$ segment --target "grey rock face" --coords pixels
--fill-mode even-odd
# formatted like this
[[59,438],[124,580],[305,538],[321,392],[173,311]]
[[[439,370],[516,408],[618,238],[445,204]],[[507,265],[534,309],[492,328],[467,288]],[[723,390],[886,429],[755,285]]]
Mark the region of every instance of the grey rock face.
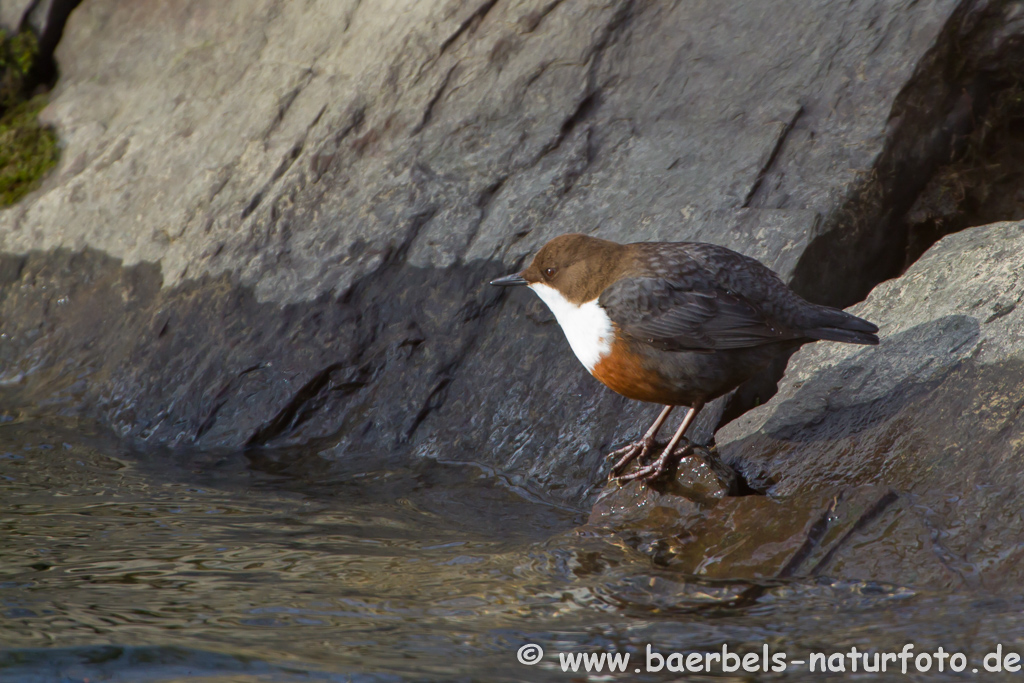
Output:
[[0,28],[9,33],[13,33],[18,31],[29,12],[36,3],[32,0],[4,0],[0,5]]
[[[867,170],[880,152],[893,100],[955,6],[952,1],[924,9],[866,2],[837,10],[831,3],[730,7],[712,4],[670,9],[660,3],[410,2],[387,8],[347,1],[314,4],[229,2],[199,11],[184,2],[145,13],[111,0],[100,0],[75,10],[58,51],[63,80],[44,118],[58,128],[67,147],[61,172],[36,200],[4,215],[1,247],[7,250],[92,246],[126,262],[159,262],[167,286],[207,273],[238,272],[264,301],[308,301],[325,292],[338,294],[380,266],[386,251],[403,246],[411,266],[440,267],[481,258],[516,263],[557,233],[582,229],[624,241],[631,239],[719,239],[774,263],[814,233],[806,212],[827,213],[858,169]],[[816,134],[807,154],[827,157],[799,186],[812,201],[775,201],[795,213],[786,222],[777,211],[751,235],[731,236],[726,213],[748,207],[764,185],[773,155],[793,131],[807,126]],[[893,51],[875,49],[879,41],[893,41]],[[857,102],[856,110],[836,109],[841,102]]]
[[[9,390],[23,403],[103,418],[128,439],[211,448],[318,443],[326,460],[357,450],[477,461],[545,494],[579,503],[601,479],[602,454],[655,416],[657,408],[627,402],[601,387],[578,366],[549,313],[525,292],[503,297],[485,282],[516,267],[553,235],[578,230],[618,240],[699,240],[716,242],[759,258],[788,278],[829,268],[820,251],[837,235],[853,235],[858,261],[875,262],[885,223],[840,220],[882,160],[917,159],[919,145],[892,148],[892,131],[910,128],[902,98],[942,47],[941,36],[966,22],[974,3],[901,1],[724,3],[540,0],[456,0],[164,3],[154,6],[115,0],[87,0],[72,13],[57,51],[62,76],[44,118],[56,127],[65,146],[61,165],[38,193],[0,215],[0,250],[9,253],[0,282],[5,330],[0,349]],[[938,106],[936,136],[951,135]],[[709,435],[720,413],[710,410],[702,433]]]
[[[882,284],[850,311],[873,320],[882,328],[882,342],[875,350],[823,343],[806,346],[792,358],[778,394],[767,404],[726,425],[718,434],[720,453],[755,485],[765,488],[774,504],[773,518],[799,517],[810,523],[828,511],[828,521],[817,531],[800,569],[804,572],[932,585],[993,587],[1019,585],[1023,519],[1014,501],[1021,491],[1024,437],[1024,223],[1005,223],[971,229],[941,240],[901,278]],[[843,515],[835,509],[867,495],[873,501]],[[744,531],[752,533],[775,522],[749,517]]]

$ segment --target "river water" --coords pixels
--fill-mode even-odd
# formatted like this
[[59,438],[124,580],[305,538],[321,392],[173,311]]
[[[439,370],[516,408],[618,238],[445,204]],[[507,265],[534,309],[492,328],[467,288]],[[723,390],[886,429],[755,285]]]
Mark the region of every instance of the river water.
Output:
[[[927,651],[963,652],[985,681],[1002,677],[983,670],[983,656],[997,645],[1024,653],[1023,601],[1005,597],[924,592],[908,587],[849,582],[706,583],[662,569],[615,537],[579,529],[587,513],[548,505],[476,468],[424,460],[391,464],[369,454],[333,461],[313,449],[246,456],[241,453],[129,452],[87,425],[48,420],[0,424],[0,682],[233,682],[465,680],[496,681],[670,680],[682,674],[647,671],[647,645],[660,654],[706,652],[785,653],[789,660],[806,660],[812,652],[897,651],[912,642],[915,655]],[[629,653],[628,673],[563,672],[560,655]],[[822,680],[805,665],[790,664],[784,673],[731,673],[730,679]],[[545,653],[537,664],[521,664],[516,653],[535,654],[527,645],[539,645]],[[914,673],[899,680],[935,680],[937,671]]]

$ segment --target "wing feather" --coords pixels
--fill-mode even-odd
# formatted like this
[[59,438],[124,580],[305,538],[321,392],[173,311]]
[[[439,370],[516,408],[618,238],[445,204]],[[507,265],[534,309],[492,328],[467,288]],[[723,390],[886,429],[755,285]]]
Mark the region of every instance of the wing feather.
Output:
[[751,347],[796,338],[801,336],[774,321],[756,306],[741,296],[726,290],[703,278],[687,278],[680,282],[658,277],[635,277],[620,280],[604,291],[598,301],[621,333],[640,342],[671,351],[711,351]]

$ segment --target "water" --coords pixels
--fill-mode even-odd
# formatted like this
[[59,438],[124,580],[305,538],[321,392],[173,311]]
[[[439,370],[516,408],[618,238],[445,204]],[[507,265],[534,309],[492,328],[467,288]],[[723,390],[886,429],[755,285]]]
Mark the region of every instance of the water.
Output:
[[[921,592],[911,588],[852,582],[704,583],[660,568],[616,537],[579,530],[586,513],[547,505],[474,468],[427,461],[386,463],[370,454],[335,463],[310,450],[247,457],[243,454],[129,453],[86,425],[31,421],[0,424],[0,682],[241,682],[450,680],[505,681],[670,680],[680,674],[643,672],[648,642],[660,653],[714,650],[786,652],[792,660],[814,651],[896,651],[914,642],[915,654],[941,646],[970,656],[966,676],[996,644],[1024,653],[1024,621],[1021,598]],[[563,673],[557,653],[632,653],[628,674]],[[734,680],[822,678],[801,666],[792,666],[783,674],[732,674]],[[547,654],[534,666],[518,663],[517,651],[527,644],[539,644]],[[900,679],[934,680],[934,671]]]

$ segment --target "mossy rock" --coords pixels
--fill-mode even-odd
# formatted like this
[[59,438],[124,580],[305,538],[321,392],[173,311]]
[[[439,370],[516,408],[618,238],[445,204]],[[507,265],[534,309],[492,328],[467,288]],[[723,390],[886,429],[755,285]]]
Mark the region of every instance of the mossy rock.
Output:
[[7,111],[0,120],[0,207],[12,204],[37,187],[42,177],[55,166],[59,156],[57,137],[53,131],[42,127],[38,120],[38,114],[47,102],[45,95],[40,95]]
[[23,101],[26,89],[26,79],[33,65],[38,54],[38,43],[35,35],[30,31],[24,31],[9,37],[4,31],[0,30],[0,107],[4,110],[8,109]]
[[37,38],[28,30],[9,37],[0,30],[0,206],[10,205],[38,186],[40,179],[56,164],[59,154],[56,135],[51,130],[45,129],[38,123],[38,114],[48,101],[42,94],[25,102],[26,80],[38,52]]

